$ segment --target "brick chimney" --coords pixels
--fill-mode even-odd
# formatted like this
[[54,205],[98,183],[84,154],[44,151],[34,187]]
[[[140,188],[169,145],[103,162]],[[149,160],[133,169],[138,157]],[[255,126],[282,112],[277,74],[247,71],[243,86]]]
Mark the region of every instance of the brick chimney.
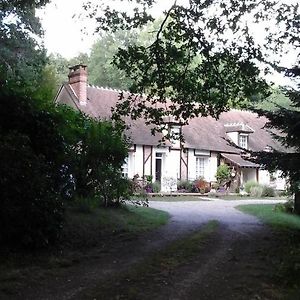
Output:
[[69,79],[69,83],[76,95],[79,101],[80,105],[86,105],[87,101],[87,66],[83,64],[79,64],[68,68],[70,69],[68,77]]

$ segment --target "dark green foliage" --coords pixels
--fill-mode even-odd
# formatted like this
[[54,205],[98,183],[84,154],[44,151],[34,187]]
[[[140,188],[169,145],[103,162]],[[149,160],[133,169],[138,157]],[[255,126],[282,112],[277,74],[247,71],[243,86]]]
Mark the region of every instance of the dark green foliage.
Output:
[[276,195],[276,193],[273,187],[264,185],[263,188],[262,193],[262,197],[275,197]]
[[35,9],[45,4],[50,1],[1,1],[0,6],[0,42],[1,46],[0,51],[0,85],[8,82],[20,90],[33,92],[35,88],[38,84],[40,79],[40,74],[44,67],[46,59],[45,51],[41,45],[37,42],[36,36],[41,36],[42,32],[40,24],[38,19],[35,15]]
[[129,186],[127,179],[122,178],[121,167],[127,155],[127,143],[120,130],[108,121],[100,122],[90,119],[86,119],[85,124],[85,129],[79,137],[78,143],[75,147],[75,161],[73,166],[73,170],[76,192],[77,195],[83,197],[94,197],[96,194],[104,203],[106,207],[114,202],[118,203],[122,196],[127,193]]
[[[253,153],[253,156],[256,157],[256,161],[266,167],[268,170],[273,171],[278,169],[282,171],[283,175],[289,179],[291,185],[291,189],[295,194],[295,211],[300,214],[300,89],[300,85],[298,81],[298,85],[288,89],[283,89],[284,94],[291,100],[291,106],[286,108],[278,105],[276,110],[270,111],[261,109],[256,111],[261,115],[265,115],[269,120],[267,127],[273,131],[273,136],[284,146],[288,148],[287,151],[277,151]],[[290,76],[299,81],[300,72],[299,66],[296,66],[291,69],[284,69],[286,76]]]
[[57,241],[61,231],[63,219],[63,204],[60,196],[64,181],[64,175],[61,158],[64,152],[63,139],[57,128],[55,117],[48,112],[37,108],[33,103],[32,99],[23,97],[10,91],[0,94],[0,168],[1,172],[0,185],[1,196],[0,205],[0,239],[2,243],[13,244],[18,247],[37,248],[46,246]]

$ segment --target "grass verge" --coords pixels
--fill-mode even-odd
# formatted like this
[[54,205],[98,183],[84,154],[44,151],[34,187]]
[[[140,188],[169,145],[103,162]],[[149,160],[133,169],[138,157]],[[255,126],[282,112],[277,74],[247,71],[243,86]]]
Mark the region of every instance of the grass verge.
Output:
[[83,296],[98,299],[142,299],[145,295],[144,293],[148,286],[149,282],[151,282],[157,286],[158,294],[160,286],[168,285],[170,280],[170,276],[182,265],[192,262],[194,257],[201,251],[210,238],[216,231],[218,227],[218,223],[215,221],[210,221],[200,230],[182,239],[176,240],[160,251],[149,256],[125,273],[120,274],[119,278],[108,279],[106,282],[100,285],[88,295]]
[[247,205],[242,205],[235,207],[239,210],[246,213],[251,214],[256,216],[264,222],[274,227],[279,229],[294,230],[300,230],[300,218],[299,216],[286,213],[274,210],[275,205],[269,204],[251,204]]
[[287,200],[288,198],[284,196],[268,197],[256,197],[245,195],[246,196],[238,195],[210,195],[207,197],[211,198],[225,200],[230,200],[228,201],[235,200]]
[[136,207],[131,205],[127,205],[119,208],[97,208],[88,213],[86,212],[80,212],[70,209],[67,210],[66,221],[63,238],[59,246],[46,251],[35,253],[15,253],[4,251],[0,252],[0,299],[4,294],[6,298],[14,294],[25,286],[37,284],[41,278],[46,278],[78,263],[82,260],[86,260],[93,249],[100,249],[104,246],[110,251],[110,245],[123,245],[123,242],[128,239],[134,239],[136,235],[146,231],[154,229],[168,222],[169,216],[166,212],[146,207]]
[[241,211],[256,216],[264,222],[272,227],[274,233],[272,238],[275,239],[276,246],[271,251],[269,254],[276,265],[278,271],[276,277],[278,280],[278,284],[285,286],[288,290],[284,299],[299,299],[300,291],[300,216],[274,210],[275,205],[266,204],[268,205],[242,205],[236,207]]

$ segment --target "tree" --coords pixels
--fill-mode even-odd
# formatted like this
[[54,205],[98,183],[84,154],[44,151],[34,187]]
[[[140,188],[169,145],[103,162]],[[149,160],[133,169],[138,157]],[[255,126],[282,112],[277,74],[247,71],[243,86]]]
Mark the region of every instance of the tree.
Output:
[[[131,95],[120,94],[120,101],[115,110],[115,117],[129,115],[134,119],[142,117],[149,123],[157,125],[156,130],[161,130],[161,125],[166,116],[172,115],[181,123],[187,123],[189,118],[211,115],[217,118],[220,113],[238,104],[242,105],[245,100],[264,97],[269,93],[268,85],[260,75],[261,67],[266,72],[270,70],[271,57],[270,50],[273,46],[277,50],[282,48],[284,39],[294,44],[298,36],[293,19],[297,21],[298,5],[275,4],[270,1],[236,1],[232,0],[222,1],[209,1],[190,0],[187,5],[179,5],[176,0],[167,12],[166,11],[154,38],[148,46],[135,44],[120,48],[114,58],[114,64],[132,80]],[[97,16],[97,8],[90,12],[93,17],[98,17],[99,26],[98,30],[116,31],[120,29],[129,30],[141,28],[154,20],[150,9],[156,1],[151,0],[135,1],[136,7],[133,14],[107,7],[101,16]],[[265,38],[266,43],[263,48],[253,36],[253,31],[248,25],[249,19],[259,24],[260,28],[267,27],[269,33]],[[278,24],[284,30],[275,32],[274,22]],[[265,65],[257,65],[258,61],[262,61]],[[274,23],[267,23],[270,19]]]
[[108,34],[99,39],[92,47],[91,51],[89,69],[89,83],[100,86],[107,87],[122,89],[128,89],[131,83],[131,81],[126,77],[124,72],[118,69],[113,63],[113,56],[117,51],[119,47],[126,46],[131,39],[133,39],[134,34],[131,34],[124,31],[119,31],[114,34]]
[[[271,171],[279,169],[283,172],[283,175],[289,179],[291,185],[291,189],[295,194],[294,209],[296,213],[300,214],[300,84],[298,81],[298,85],[293,88],[284,88],[283,91],[285,95],[289,98],[292,104],[290,107],[285,107],[278,105],[276,110],[272,111],[260,109],[255,111],[262,115],[266,116],[269,120],[266,127],[272,130],[276,130],[273,136],[289,149],[288,153],[275,151],[269,152],[261,152],[252,154],[260,164],[264,166]],[[290,69],[285,69],[285,74],[295,79],[300,77],[300,70],[299,65]]]
[[24,91],[29,89],[33,90],[38,84],[40,79],[40,73],[45,65],[46,57],[45,51],[37,39],[42,36],[42,30],[38,19],[35,15],[35,10],[49,2],[48,0],[32,1],[34,0],[24,1],[15,0],[11,1],[3,0],[0,4],[0,41],[1,45],[0,52],[0,84],[2,86],[8,83],[15,86],[19,89]]
[[75,159],[72,172],[74,176],[75,190],[77,197],[98,197],[106,206],[119,203],[120,198],[126,194],[129,187],[126,180],[122,178],[121,169],[123,163],[127,155],[127,143],[125,138],[120,130],[110,122],[106,121],[101,122],[93,119],[84,119],[85,126],[84,129],[78,137],[78,142],[74,149]]

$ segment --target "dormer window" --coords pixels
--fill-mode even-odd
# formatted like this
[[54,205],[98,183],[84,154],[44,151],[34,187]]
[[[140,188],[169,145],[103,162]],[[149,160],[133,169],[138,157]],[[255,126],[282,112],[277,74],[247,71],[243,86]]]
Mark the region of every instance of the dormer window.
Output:
[[247,149],[248,147],[248,135],[243,134],[239,134],[239,146],[242,148]]
[[231,124],[226,124],[224,125],[227,136],[238,146],[245,149],[246,149],[250,148],[248,147],[249,135],[253,133],[254,131],[249,125],[242,123],[229,123]]

